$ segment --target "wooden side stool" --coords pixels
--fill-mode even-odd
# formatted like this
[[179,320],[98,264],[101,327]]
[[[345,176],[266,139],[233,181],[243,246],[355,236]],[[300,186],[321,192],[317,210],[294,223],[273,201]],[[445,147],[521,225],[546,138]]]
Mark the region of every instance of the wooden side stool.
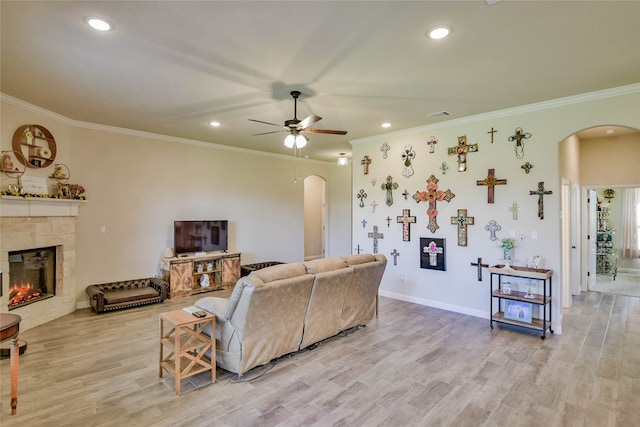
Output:
[[[176,394],[180,395],[181,380],[211,369],[211,381],[216,382],[215,316],[205,311],[206,317],[199,318],[181,309],[160,314],[159,318],[160,332],[160,356],[159,377],[163,378],[163,369],[175,377]],[[204,334],[205,327],[211,325],[211,336]],[[205,353],[211,349],[211,359],[207,358]],[[165,346],[169,349],[169,353],[165,358],[164,353]],[[170,327],[165,332],[165,323]]]

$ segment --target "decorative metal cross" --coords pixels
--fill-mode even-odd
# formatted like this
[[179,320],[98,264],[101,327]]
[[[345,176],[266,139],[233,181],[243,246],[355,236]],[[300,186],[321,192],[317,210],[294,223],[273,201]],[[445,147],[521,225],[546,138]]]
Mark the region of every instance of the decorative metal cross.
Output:
[[494,141],[494,133],[498,132],[496,131],[498,130],[494,130],[493,126],[490,131],[486,132],[490,134],[491,134],[491,141],[492,145]]
[[439,180],[432,174],[427,181],[427,190],[422,192],[418,191],[411,197],[418,203],[423,202],[428,202],[427,214],[429,218],[429,223],[427,227],[434,234],[439,227],[437,224],[437,216],[438,212],[436,208],[436,202],[444,200],[448,202],[456,196],[448,188],[445,192],[439,189],[437,184]]
[[390,227],[390,223],[392,220],[392,218],[388,216],[386,219],[388,225],[388,229]]
[[429,255],[429,265],[432,266],[437,266],[437,255],[443,253],[443,249],[442,247],[438,247],[436,243],[432,240],[427,246],[423,247],[423,253],[425,253]]
[[408,192],[406,188],[402,194],[404,196],[405,200],[408,200],[409,193]]
[[507,185],[507,179],[497,179],[495,176],[495,169],[488,169],[488,173],[487,177],[483,180],[477,180],[477,185],[479,186],[483,185],[488,187],[488,203],[493,204],[494,202],[494,189],[495,185]]
[[368,238],[372,238],[373,240],[373,253],[376,254],[378,253],[378,239],[382,239],[384,238],[384,234],[378,232],[378,226],[373,226],[373,232],[369,232],[368,234]]
[[477,266],[477,269],[478,281],[482,281],[482,267],[487,268],[490,266],[487,264],[483,264],[482,262],[482,258],[478,258],[476,263],[472,262],[471,263],[472,266]]
[[382,146],[381,145],[380,150],[383,154],[383,158],[386,159],[388,156],[388,152],[390,149],[391,148],[387,142],[384,142]]
[[447,162],[442,162],[440,169],[443,175],[445,175],[447,170],[449,169],[449,168],[446,163]]
[[518,207],[517,202],[514,202],[512,206],[508,210],[512,212],[513,221],[514,220],[518,220],[518,212],[522,209]]
[[395,248],[392,253],[391,251],[391,256],[393,256],[394,260],[394,266],[397,265],[397,258],[400,254]]
[[528,139],[533,135],[530,133],[524,133],[521,127],[517,127],[514,134],[507,139],[511,142],[516,141],[514,148],[515,150],[516,158],[521,159],[524,157],[524,148],[523,139]]
[[367,219],[363,219],[361,222],[361,223],[364,229],[365,228],[366,228],[367,221],[365,220]]
[[548,195],[552,194],[552,191],[545,190],[544,187],[544,182],[539,182],[538,185],[538,189],[535,191],[530,191],[530,195],[536,195],[539,197],[538,200],[538,216],[541,220],[544,219],[544,212],[543,199],[544,195]]
[[361,254],[360,253],[362,249],[361,250],[359,243],[356,248],[353,249],[357,251],[357,254]]
[[410,216],[410,209],[402,209],[403,215],[396,217],[397,223],[403,223],[403,241],[410,241],[410,223],[416,223],[416,216]]
[[357,195],[356,197],[359,199],[360,199],[359,205],[362,209],[364,206],[364,199],[367,198],[367,195],[364,189],[361,189]]
[[458,215],[451,218],[451,224],[458,226],[458,246],[467,246],[467,225],[474,225],[474,217],[467,217],[467,209],[458,209]]
[[501,230],[501,226],[494,220],[490,220],[488,224],[485,226],[485,230],[489,231],[490,233],[490,240],[493,241],[497,240],[496,233],[495,235],[496,232]]
[[398,183],[394,183],[392,178],[389,174],[386,179],[386,182],[381,185],[381,189],[386,190],[386,202],[387,206],[391,206],[393,203],[393,199],[392,190],[397,189],[399,185]]
[[466,161],[467,153],[474,152],[478,152],[478,144],[467,144],[466,134],[458,137],[458,146],[448,148],[448,155],[457,155],[458,169],[459,173],[460,172],[466,171]]
[[436,138],[433,136],[431,136],[427,143],[429,146],[429,152],[434,154],[435,146],[438,142]]
[[369,174],[369,166],[372,162],[372,159],[367,155],[365,155],[363,159],[361,161],[361,165],[365,166],[364,167],[364,173],[365,175]]
[[376,208],[378,205],[375,200],[369,205],[372,206],[372,212],[375,213]]
[[415,158],[416,154],[411,145],[407,145],[404,147],[404,151],[401,156],[404,164],[403,173],[402,171],[403,176],[407,177],[407,178],[413,175],[414,171],[411,165],[411,160]]
[[534,166],[528,162],[527,162],[520,167],[528,174],[530,171]]

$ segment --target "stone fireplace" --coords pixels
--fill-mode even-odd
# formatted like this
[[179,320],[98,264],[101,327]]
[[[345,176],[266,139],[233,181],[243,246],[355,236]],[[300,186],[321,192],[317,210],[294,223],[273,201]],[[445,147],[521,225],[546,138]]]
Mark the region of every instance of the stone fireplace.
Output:
[[8,252],[9,268],[9,292],[8,309],[12,310],[28,304],[36,303],[54,296],[58,279],[56,273],[58,248],[62,251],[63,247],[54,247],[38,248]]
[[53,248],[55,255],[55,264],[43,270],[29,271],[29,275],[47,276],[53,279],[53,288],[45,289],[46,296],[32,303],[22,303],[11,307],[11,312],[22,316],[21,330],[26,330],[73,312],[76,308],[77,291],[76,280],[76,219],[78,208],[85,201],[48,199],[26,199],[19,197],[3,196],[0,200],[0,271],[2,271],[2,295],[0,299],[0,312],[8,312],[11,293],[15,296],[16,276],[23,274],[15,264],[20,255],[31,254],[31,264],[45,262],[42,258],[42,254],[32,253],[44,249]]

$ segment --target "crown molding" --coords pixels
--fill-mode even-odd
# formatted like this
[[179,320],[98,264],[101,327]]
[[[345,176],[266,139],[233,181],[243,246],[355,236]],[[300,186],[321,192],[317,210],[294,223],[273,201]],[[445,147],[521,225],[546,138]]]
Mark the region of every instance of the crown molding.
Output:
[[183,138],[113,126],[75,120],[0,92],[0,101],[49,118],[57,121],[69,126],[73,127],[112,133],[136,137],[162,141],[196,146],[205,148],[229,151],[252,155],[289,160],[303,161],[307,163],[324,164],[332,163],[333,161],[324,161],[309,159],[302,157],[293,157],[286,155],[266,152],[202,141]]
[[629,85],[571,96],[510,108],[450,120],[422,126],[392,132],[349,141],[352,145],[356,145],[388,139],[392,137],[399,137],[470,124],[497,118],[502,118],[515,115],[582,103],[632,94],[640,94],[640,83]]

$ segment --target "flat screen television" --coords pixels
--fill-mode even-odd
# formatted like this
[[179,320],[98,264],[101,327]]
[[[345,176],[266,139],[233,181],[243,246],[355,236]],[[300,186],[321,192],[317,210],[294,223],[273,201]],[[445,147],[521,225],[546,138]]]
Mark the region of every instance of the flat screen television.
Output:
[[201,220],[195,221],[191,220],[189,221],[174,221],[174,244],[175,254],[179,255],[193,252],[228,251],[228,220]]

